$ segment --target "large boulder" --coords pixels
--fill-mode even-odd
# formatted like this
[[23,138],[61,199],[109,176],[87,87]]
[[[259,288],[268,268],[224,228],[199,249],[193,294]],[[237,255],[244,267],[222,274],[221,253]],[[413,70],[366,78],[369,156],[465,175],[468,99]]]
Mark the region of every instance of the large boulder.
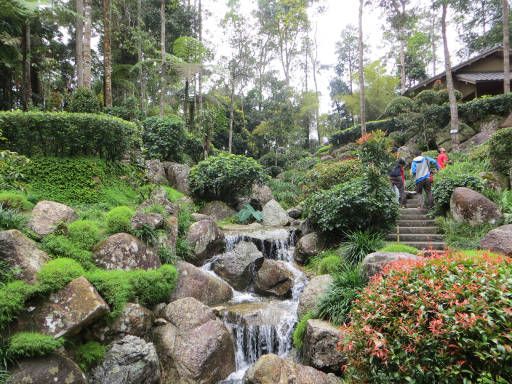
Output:
[[54,336],[55,338],[77,334],[83,329],[101,318],[109,312],[109,307],[93,286],[84,277],[80,277],[73,280],[62,289],[57,292],[52,294],[44,301],[30,308],[30,311],[22,312],[17,324],[16,329],[21,330],[36,330],[43,333]]
[[303,264],[306,263],[309,258],[316,255],[322,251],[325,246],[325,242],[318,233],[314,232],[305,235],[301,237],[297,243],[294,254],[294,259],[298,262]]
[[264,205],[262,213],[263,213],[263,224],[266,226],[284,226],[290,223],[290,218],[286,212],[276,200],[271,200]]
[[163,215],[158,213],[151,213],[137,212],[132,218],[131,223],[131,227],[135,230],[139,230],[145,227],[150,228],[154,230],[157,229],[161,229],[165,227],[165,220]]
[[34,283],[36,280],[36,274],[41,268],[43,264],[49,260],[48,254],[38,249],[36,243],[17,230],[0,231],[0,261],[7,264],[15,274],[16,278],[23,280],[29,283]]
[[419,261],[423,259],[421,256],[417,256],[409,253],[401,252],[375,252],[367,255],[363,260],[362,265],[363,273],[369,278],[381,272],[385,265],[398,260]]
[[493,252],[501,253],[508,256],[512,256],[512,224],[501,226],[492,230],[481,240],[480,244],[481,248],[489,250]]
[[116,269],[130,270],[135,269],[153,269],[161,266],[160,260],[156,252],[152,249],[146,246],[143,242],[131,235],[126,233],[118,233],[109,237],[97,246],[94,253],[94,260],[97,266],[102,268],[111,270]]
[[263,254],[258,249],[254,243],[242,241],[235,246],[234,250],[221,255],[214,261],[213,268],[215,272],[237,290],[242,290],[248,287],[252,281],[254,272],[256,268],[260,267],[263,262],[264,258]]
[[244,384],[286,384],[290,383],[299,384],[339,384],[339,380],[333,375],[329,375],[310,367],[298,364],[286,359],[280,357],[274,354],[268,354],[260,357],[256,363],[249,368],[244,377]]
[[123,310],[119,316],[114,322],[111,327],[111,332],[117,336],[123,336],[130,335],[144,338],[148,336],[152,327],[154,319],[154,315],[152,311],[136,303],[128,303],[124,306]]
[[167,182],[166,173],[163,165],[161,161],[157,159],[150,160],[145,160],[145,170],[146,176],[149,182],[153,184],[163,184]]
[[307,321],[306,331],[303,342],[302,356],[304,364],[326,372],[331,372],[337,374],[341,373],[340,370],[345,361],[345,356],[337,349],[337,345],[342,335],[340,329],[334,326],[328,322],[316,319],[311,319]]
[[179,225],[177,216],[170,216],[165,219],[165,231],[159,235],[158,244],[167,248],[174,254],[176,250],[176,245],[178,238]]
[[21,361],[18,366],[11,374],[7,380],[7,384],[30,384],[28,383],[39,384],[61,383],[70,384],[87,384],[88,382],[84,374],[75,362],[66,357],[55,354]]
[[169,302],[187,297],[192,297],[209,306],[220,304],[230,300],[233,294],[231,287],[227,283],[211,274],[196,267],[191,264],[184,262],[179,262],[177,265],[179,275],[176,287],[170,295]]
[[222,220],[232,216],[236,214],[236,211],[230,207],[225,203],[221,201],[210,201],[212,202],[207,202],[204,206],[200,211],[201,214],[206,215],[211,217],[215,220]]
[[77,219],[77,216],[74,210],[66,205],[51,201],[39,201],[32,210],[31,217],[28,223],[28,227],[38,236],[43,237],[55,231],[59,224],[64,224]]
[[156,384],[160,383],[160,366],[158,356],[154,345],[145,341],[139,337],[128,335],[110,345],[101,364],[94,369],[90,376],[90,384]]
[[300,207],[293,207],[287,210],[287,215],[293,219],[300,219],[303,213],[303,209]]
[[201,383],[205,384],[216,383],[224,379],[236,369],[235,364],[234,344],[229,332],[222,322],[216,318],[212,310],[203,304],[192,298],[185,298],[169,304],[164,311],[169,323],[155,328],[154,333],[154,339],[163,366],[162,377],[162,383]]
[[297,312],[299,317],[301,317],[310,311],[314,310],[316,306],[328,290],[333,280],[331,275],[327,274],[313,277],[308,283],[303,291],[300,296],[299,301]]
[[187,236],[187,240],[192,249],[194,256],[193,262],[197,265],[202,265],[205,261],[213,256],[222,252],[225,248],[225,244],[224,233],[219,228],[216,223],[210,220],[204,220],[193,223],[190,227]]
[[288,268],[284,262],[269,259],[265,259],[255,276],[254,283],[256,292],[264,295],[280,297],[290,297],[292,293],[294,276],[292,272]]
[[180,192],[185,194],[189,194],[189,183],[188,179],[190,171],[190,167],[188,165],[171,162],[163,162],[168,182],[174,188]]
[[453,191],[450,201],[450,211],[455,221],[462,222],[466,222],[472,225],[477,225],[485,223],[494,224],[500,220],[502,216],[497,205],[480,193],[464,187],[458,187]]
[[250,201],[253,206],[257,209],[261,209],[267,203],[274,199],[272,191],[269,186],[260,184],[254,184],[251,190]]

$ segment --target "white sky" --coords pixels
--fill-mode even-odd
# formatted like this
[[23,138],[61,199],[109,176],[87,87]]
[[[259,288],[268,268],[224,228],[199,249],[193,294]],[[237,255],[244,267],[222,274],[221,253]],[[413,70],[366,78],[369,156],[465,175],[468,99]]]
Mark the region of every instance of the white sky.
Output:
[[[349,24],[358,25],[358,18],[359,0],[320,0],[319,4],[324,6],[326,10],[322,15],[310,19],[313,29],[317,26],[317,37],[319,52],[318,59],[322,65],[334,65],[336,61],[335,46],[340,37],[342,29]],[[217,54],[225,53],[229,48],[219,24],[226,11],[225,0],[203,0],[203,8],[211,13],[205,21],[205,39]],[[380,10],[373,7],[367,6],[365,10],[363,26],[366,41],[370,48],[370,58],[375,61],[384,55],[386,50],[382,37],[383,27],[383,18]],[[321,94],[321,113],[330,111],[329,82],[333,75],[333,69],[322,71],[319,76],[319,90]],[[449,34],[452,54],[452,63],[456,64],[457,60],[455,53],[459,46],[452,27]],[[240,0],[243,13],[249,13],[255,6],[255,0]],[[422,0],[413,0],[421,5]],[[310,86],[313,87],[312,80]]]

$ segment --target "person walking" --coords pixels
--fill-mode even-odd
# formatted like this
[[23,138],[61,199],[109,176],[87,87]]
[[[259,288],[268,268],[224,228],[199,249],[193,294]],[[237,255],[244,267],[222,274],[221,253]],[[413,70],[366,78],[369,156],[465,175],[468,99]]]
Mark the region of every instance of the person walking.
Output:
[[404,169],[406,162],[404,158],[400,158],[392,169],[389,173],[390,181],[393,186],[398,192],[398,196],[400,207],[404,207],[406,202],[405,183],[405,174]]
[[426,206],[423,198],[422,207],[428,209],[432,208],[433,204],[432,189],[432,183],[430,178],[431,174],[430,169],[430,164],[436,167],[436,169],[440,169],[439,168],[437,161],[427,156],[422,155],[421,151],[416,151],[416,157],[413,159],[411,167],[411,174],[415,177],[416,193],[423,195],[424,191],[427,197],[427,201]]
[[439,167],[439,169],[444,169],[447,165],[449,161],[449,158],[444,148],[439,148],[439,154],[437,158],[437,163]]

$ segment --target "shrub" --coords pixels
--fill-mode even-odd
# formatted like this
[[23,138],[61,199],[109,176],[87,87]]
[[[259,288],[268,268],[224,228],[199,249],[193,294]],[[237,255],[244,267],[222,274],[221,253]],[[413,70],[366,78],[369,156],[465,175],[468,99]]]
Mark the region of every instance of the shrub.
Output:
[[282,173],[279,179],[271,179],[268,181],[268,185],[271,189],[274,197],[285,209],[297,206],[304,198],[304,193],[303,188],[305,183],[307,183],[307,179],[304,172],[293,170],[289,170]]
[[240,155],[223,153],[217,156],[214,156],[202,161],[192,168],[190,173],[189,180],[191,192],[199,197],[208,199],[231,200],[238,195],[243,195],[248,193],[253,184],[257,183],[261,183],[266,180],[262,167],[254,159]]
[[148,157],[168,161],[182,161],[181,157],[185,144],[185,134],[183,121],[178,116],[168,116],[164,118],[160,117],[149,117],[143,121],[143,142],[146,149]]
[[491,162],[495,170],[501,172],[502,174],[509,175],[512,169],[512,128],[504,128],[497,131],[491,138],[489,142],[489,146],[491,149],[489,152]]
[[25,225],[27,221],[27,218],[16,210],[12,209],[6,208],[2,205],[0,205],[0,229],[4,230],[15,229],[22,229]]
[[95,341],[90,341],[86,343],[81,345],[80,345],[76,351],[76,360],[78,364],[82,370],[87,371],[102,361],[106,352],[106,347],[103,345]]
[[52,255],[57,257],[73,259],[79,263],[86,269],[90,269],[94,267],[94,264],[91,251],[83,250],[68,238],[62,235],[50,234],[44,238],[42,244],[45,251]]
[[82,87],[75,90],[72,94],[68,104],[66,110],[70,112],[81,113],[101,113],[101,106],[100,102],[94,93],[89,89]]
[[125,206],[122,206],[111,209],[105,216],[106,223],[109,233],[129,232],[131,229],[131,219],[135,213],[133,209],[129,207]]
[[379,169],[382,173],[387,175],[387,172],[393,163],[394,160],[391,154],[391,140],[385,136],[385,132],[378,130],[361,137],[357,142],[359,146],[357,152],[362,164],[367,166],[369,165],[373,165]]
[[418,105],[423,106],[428,106],[435,105],[439,104],[440,100],[438,93],[435,91],[430,89],[426,89],[418,93],[414,98],[414,99]]
[[309,189],[317,190],[320,189],[329,189],[335,185],[349,180],[357,176],[361,175],[362,169],[362,165],[360,161],[356,159],[350,159],[341,161],[318,163],[313,169],[308,172],[306,176]]
[[34,332],[21,332],[15,334],[10,338],[7,353],[10,358],[17,359],[35,357],[48,355],[63,345],[63,339],[56,339],[52,336]]
[[379,252],[387,253],[388,252],[398,252],[409,253],[414,255],[418,254],[419,250],[415,247],[400,243],[390,243],[383,247],[383,248],[379,249]]
[[408,382],[423,383],[504,383],[512,381],[512,356],[509,351],[511,327],[510,316],[510,292],[512,288],[511,259],[489,255],[469,256],[462,254],[449,254],[442,257],[413,262],[401,261],[394,263],[386,269],[386,278],[375,278],[361,294],[351,312],[351,325],[342,330],[347,334],[343,344],[343,352],[347,355],[349,370],[348,375],[357,377],[361,382],[376,383],[403,383],[405,378]]
[[7,150],[4,150],[0,152],[0,189],[23,189],[24,187],[25,176],[23,172],[26,166],[31,161],[24,156],[18,154]]
[[0,128],[5,136],[7,149],[32,157],[37,155],[52,156],[86,156],[97,155],[108,160],[120,160],[137,139],[138,131],[135,124],[113,117],[106,115],[83,113],[49,112],[28,112],[15,111],[11,112],[0,112]]
[[97,223],[93,221],[87,220],[76,220],[67,226],[68,233],[68,237],[76,244],[83,249],[90,250],[100,241],[101,237],[101,232],[99,227]]
[[[449,101],[449,97],[448,90],[446,89],[442,89],[438,91],[438,99],[440,104],[448,103]],[[463,100],[462,99],[463,95],[462,94],[460,91],[456,90],[454,90],[455,92],[455,97],[457,101]]]
[[377,250],[385,244],[381,234],[361,231],[357,231],[348,234],[345,242],[341,249],[341,253],[346,260],[353,265],[357,265],[363,260],[365,256]]
[[293,345],[296,349],[301,350],[303,346],[303,341],[306,333],[308,320],[313,319],[314,317],[314,313],[312,312],[308,312],[302,316],[296,325],[292,336],[293,341]]
[[483,182],[481,178],[468,174],[457,174],[459,175],[450,174],[444,170],[441,170],[435,178],[435,183],[433,184],[432,191],[435,205],[434,208],[436,212],[443,213],[449,210],[450,199],[453,192],[457,187],[466,187],[481,192],[484,188]]
[[309,259],[306,267],[309,271],[313,272],[318,275],[327,274],[334,274],[342,269],[343,265],[343,260],[338,250],[329,250],[316,255]]
[[61,289],[74,279],[84,275],[85,272],[82,266],[75,260],[67,258],[57,258],[46,263],[37,274],[37,279],[40,285],[40,290],[43,292],[52,292]]
[[317,306],[317,310],[316,315],[320,318],[330,321],[336,325],[340,325],[349,322],[350,318],[349,313],[352,307],[354,300],[359,297],[360,292],[366,284],[366,278],[360,266],[346,265],[343,269],[334,276],[333,281],[327,292],[320,300]]
[[386,107],[384,114],[390,117],[398,116],[412,111],[414,107],[414,103],[412,99],[404,96],[398,96],[391,100]]
[[315,193],[306,201],[306,212],[313,225],[322,232],[330,234],[341,234],[359,230],[373,231],[386,230],[393,225],[398,216],[398,205],[388,181],[383,178],[376,177],[372,178],[360,177],[334,187],[328,190]]
[[27,210],[31,209],[33,205],[29,202],[25,194],[19,192],[11,191],[4,191],[0,193],[0,204],[4,207],[9,209],[20,210]]
[[34,294],[37,288],[33,285],[29,285],[23,281],[13,281],[4,285],[0,285],[0,329],[6,329],[7,325],[15,319],[17,315],[24,307],[26,301],[30,296]]

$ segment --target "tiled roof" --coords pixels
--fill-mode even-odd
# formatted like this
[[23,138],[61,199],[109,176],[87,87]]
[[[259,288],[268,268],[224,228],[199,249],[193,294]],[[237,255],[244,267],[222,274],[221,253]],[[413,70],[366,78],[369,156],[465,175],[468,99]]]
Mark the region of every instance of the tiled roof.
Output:
[[466,73],[456,74],[456,78],[461,81],[467,82],[473,84],[477,82],[488,81],[503,81],[504,77],[504,72],[476,72],[474,73]]

